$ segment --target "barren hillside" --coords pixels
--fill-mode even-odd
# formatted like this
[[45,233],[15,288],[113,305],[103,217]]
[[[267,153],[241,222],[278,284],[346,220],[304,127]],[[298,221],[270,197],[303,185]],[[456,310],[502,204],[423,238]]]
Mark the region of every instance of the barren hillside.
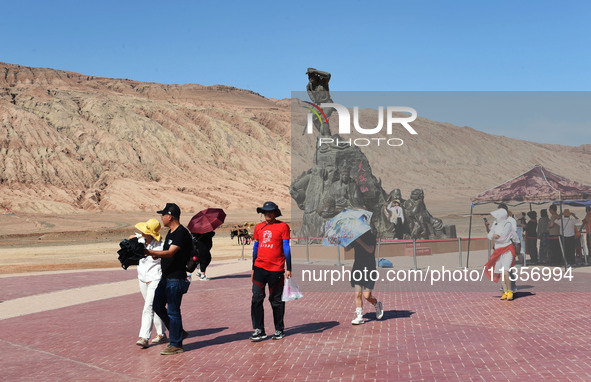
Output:
[[[231,209],[247,208],[271,198],[283,205],[289,204],[290,165],[290,101],[272,100],[252,92],[225,86],[167,85],[120,79],[101,78],[51,69],[40,69],[0,63],[0,207],[22,212],[57,213],[82,211],[153,211],[167,201],[175,201],[184,207],[194,210],[213,205]],[[405,138],[405,144],[389,156],[368,153],[375,175],[383,179],[384,189],[401,188],[405,197],[415,188],[425,188],[427,202],[446,203],[453,199],[466,203],[468,197],[513,177],[539,163],[553,171],[583,183],[591,184],[591,144],[576,147],[545,145],[486,134],[468,127],[459,127],[419,118],[413,125],[420,135]],[[311,158],[296,158],[305,169]],[[298,139],[297,145],[315,143]]]
[[286,102],[271,100],[249,91],[224,86],[164,85],[119,79],[99,78],[51,69],[36,69],[0,63],[0,121],[2,128],[0,139],[0,185],[2,207],[24,212],[72,212],[76,210],[152,210],[167,200],[176,200],[180,205],[200,207],[214,205],[229,208],[238,208],[269,199],[276,199],[286,204],[290,195],[286,192],[289,181],[289,114]]

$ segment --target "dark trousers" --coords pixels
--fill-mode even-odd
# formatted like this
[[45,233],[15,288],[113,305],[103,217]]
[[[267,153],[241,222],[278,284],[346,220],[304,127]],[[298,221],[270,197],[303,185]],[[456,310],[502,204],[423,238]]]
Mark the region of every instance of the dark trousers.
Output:
[[549,263],[550,258],[549,253],[549,241],[548,236],[549,236],[547,232],[543,232],[540,239],[539,252],[539,261],[545,264]]
[[156,289],[153,304],[153,310],[162,320],[169,331],[170,345],[178,347],[182,347],[182,339],[183,327],[180,307],[182,299],[184,285],[186,281],[182,279],[168,279],[163,276]]
[[269,299],[273,312],[275,330],[284,331],[284,323],[285,303],[281,300],[284,284],[284,271],[268,271],[254,266],[252,291],[251,314],[253,329],[260,329],[264,331],[264,311],[263,304],[265,297],[265,287],[268,283],[269,291]]
[[404,226],[401,218],[397,218],[397,220],[395,226],[395,238],[400,240],[403,239],[403,230]]
[[199,261],[200,263],[200,269],[201,273],[205,273],[208,265],[210,264],[212,258],[211,257],[211,253],[208,251],[206,251],[206,252],[202,254],[200,253]]
[[550,236],[549,239],[550,265],[564,265],[564,262],[560,245],[560,237],[558,236]]
[[526,240],[526,251],[530,256],[532,262],[537,263],[538,261],[537,237],[527,237]]
[[575,259],[576,241],[574,236],[570,237],[564,237],[564,246],[565,256],[568,264],[573,265],[575,264]]

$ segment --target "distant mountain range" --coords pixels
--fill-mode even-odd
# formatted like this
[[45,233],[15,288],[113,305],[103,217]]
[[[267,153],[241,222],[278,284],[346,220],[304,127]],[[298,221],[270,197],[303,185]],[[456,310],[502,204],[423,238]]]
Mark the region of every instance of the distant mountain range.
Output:
[[[170,200],[192,210],[213,206],[229,209],[253,208],[268,199],[285,206],[290,203],[289,188],[291,172],[290,100],[269,99],[251,91],[226,86],[170,85],[97,77],[59,70],[35,68],[0,63],[0,194],[0,206],[14,211],[48,213],[86,211],[152,211]],[[469,197],[520,174],[539,163],[552,171],[586,184],[591,184],[591,144],[576,147],[541,144],[486,134],[468,127],[461,127],[420,118],[412,124],[421,134],[405,139],[406,144],[398,149],[395,160],[372,153],[368,154],[376,175],[381,178],[385,189],[400,188],[406,197],[413,188],[424,188],[427,200],[442,203],[452,200],[467,201]]]

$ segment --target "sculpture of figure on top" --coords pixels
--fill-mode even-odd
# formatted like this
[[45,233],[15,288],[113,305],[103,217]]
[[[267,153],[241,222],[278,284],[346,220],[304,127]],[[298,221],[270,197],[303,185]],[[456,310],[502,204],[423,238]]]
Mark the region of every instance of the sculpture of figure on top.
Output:
[[[331,77],[330,73],[318,70],[314,68],[308,68],[306,74],[308,75],[309,81],[306,88],[308,94],[312,102],[319,106],[323,103],[333,103],[329,90],[329,82]],[[328,122],[334,108],[322,109],[322,110],[327,120],[325,124],[322,120],[314,119],[314,126],[319,132],[322,137],[331,137],[330,126],[329,128]]]

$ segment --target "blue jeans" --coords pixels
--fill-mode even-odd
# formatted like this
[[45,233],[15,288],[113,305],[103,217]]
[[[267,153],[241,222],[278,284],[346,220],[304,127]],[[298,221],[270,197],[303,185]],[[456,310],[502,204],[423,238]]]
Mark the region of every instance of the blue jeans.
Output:
[[182,347],[182,338],[183,328],[180,308],[185,280],[183,279],[168,279],[163,276],[155,292],[153,307],[154,311],[162,320],[168,329],[170,338],[170,345],[178,347]]

